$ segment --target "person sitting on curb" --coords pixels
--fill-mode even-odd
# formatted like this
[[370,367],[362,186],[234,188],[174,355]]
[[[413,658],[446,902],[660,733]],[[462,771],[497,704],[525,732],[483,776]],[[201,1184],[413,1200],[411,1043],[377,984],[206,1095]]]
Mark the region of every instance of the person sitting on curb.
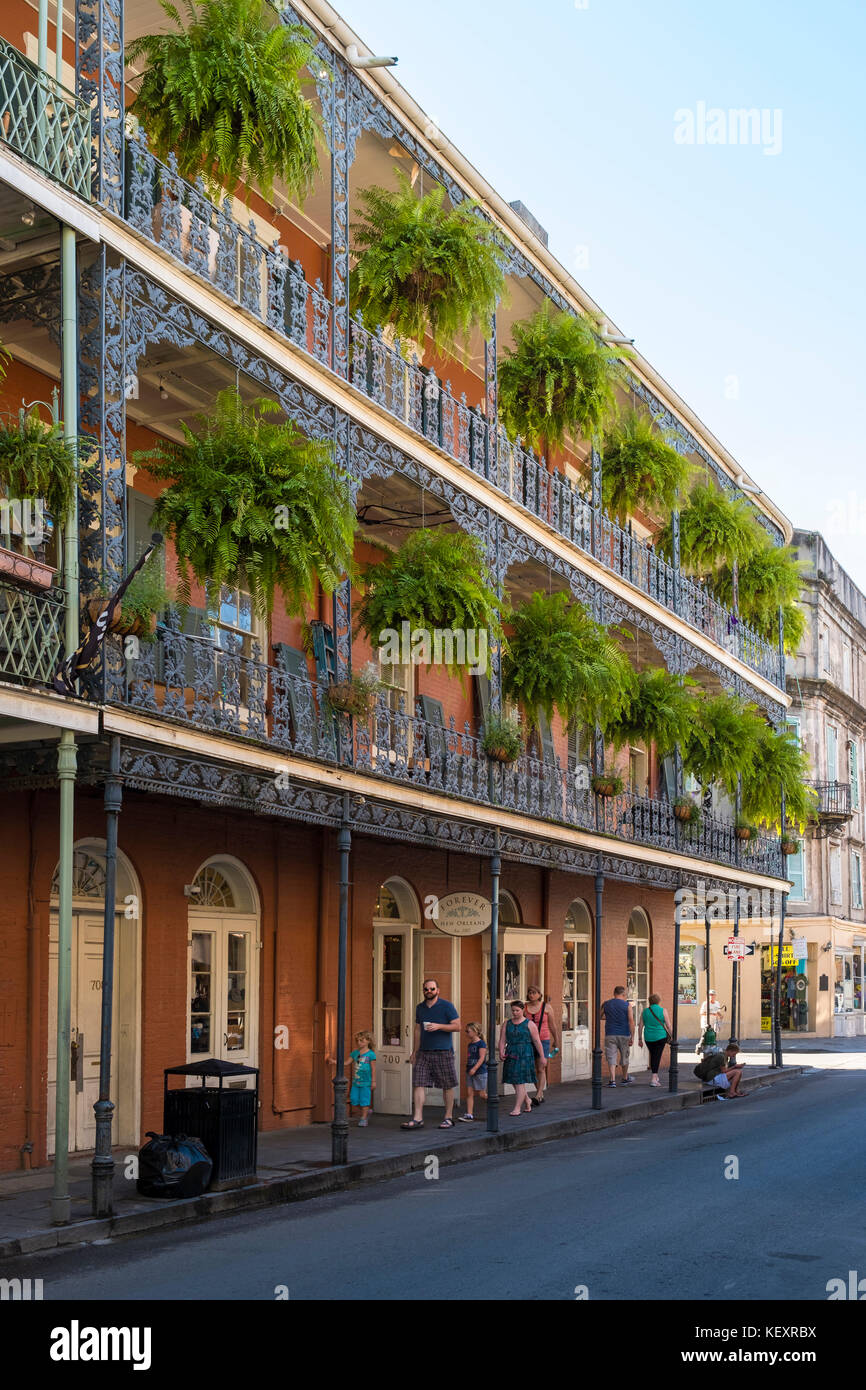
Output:
[[725,1049],[725,1053],[727,1061],[726,1074],[731,1084],[729,1095],[733,1098],[743,1098],[746,1094],[739,1089],[743,1074],[745,1064],[737,1061],[738,1049],[738,1042],[732,1038]]
[[738,1088],[743,1068],[735,1068],[729,1072],[728,1053],[720,1050],[706,1054],[694,1069],[695,1076],[705,1084],[716,1088],[716,1100],[727,1100],[733,1098],[742,1098],[743,1094]]

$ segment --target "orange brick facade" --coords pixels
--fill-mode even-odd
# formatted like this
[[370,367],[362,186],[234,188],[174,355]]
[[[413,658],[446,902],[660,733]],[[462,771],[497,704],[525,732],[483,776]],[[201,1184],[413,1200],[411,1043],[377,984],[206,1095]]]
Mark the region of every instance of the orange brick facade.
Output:
[[[260,1126],[265,1130],[329,1119],[337,975],[338,863],[335,831],[208,810],[192,803],[126,791],[119,826],[119,845],[136,872],[141,889],[141,1132],[161,1128],[163,1068],[186,1061],[188,901],[183,892],[205,860],[226,854],[243,863],[254,881],[260,904],[261,944],[252,967],[259,970]],[[58,855],[58,798],[53,791],[34,791],[6,801],[1,814],[3,854],[0,863],[0,952],[3,1007],[0,1011],[0,1170],[45,1164],[50,886]],[[410,885],[421,905],[427,896],[463,889],[490,895],[489,860],[356,835],[352,848],[347,1033],[374,1027],[373,917],[379,885],[396,874]],[[670,1008],[674,978],[672,893],[605,880],[601,987],[605,998],[625,979],[627,929],[631,909],[644,907],[651,925],[651,986]],[[501,883],[517,900],[523,922],[549,929],[544,983],[556,1020],[560,1018],[562,943],[565,915],[573,898],[582,897],[594,915],[594,879],[504,862]],[[460,1005],[462,1019],[483,1018],[482,940],[475,936],[460,943]],[[75,839],[103,838],[105,826],[101,795],[82,789],[76,795]],[[425,948],[425,967],[439,973],[445,994],[452,987],[450,939],[433,931]],[[288,1029],[288,1047],[274,1048],[276,1029]],[[560,1080],[560,1058],[551,1062],[551,1081]],[[26,1159],[21,1150],[27,1140],[33,1145]]]

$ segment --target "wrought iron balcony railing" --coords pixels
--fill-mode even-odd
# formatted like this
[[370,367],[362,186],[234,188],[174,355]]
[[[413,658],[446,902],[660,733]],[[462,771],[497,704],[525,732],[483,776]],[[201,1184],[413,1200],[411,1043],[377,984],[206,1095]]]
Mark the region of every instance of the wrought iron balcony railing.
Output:
[[[710,596],[703,587],[677,571],[654,550],[590,503],[575,485],[491,424],[483,411],[454,396],[449,382],[403,356],[399,345],[349,319],[349,380],[353,386],[428,442],[491,483],[517,505],[553,530],[777,686],[784,688],[784,669],[777,649]],[[273,329],[327,365],[331,362],[335,313],[320,279],[309,286],[300,262],[291,262],[277,243],[269,247],[258,238],[253,222],[246,228],[234,219],[228,199],[219,210],[209,199],[201,181],[194,187],[178,177],[173,157],[164,165],[149,152],[143,133],[128,143],[127,218],[141,233]]]
[[851,817],[853,813],[851,802],[851,788],[849,783],[833,781],[817,782],[810,783],[818,796],[816,811],[819,818],[843,821]]
[[63,652],[64,622],[64,595],[57,589],[40,595],[0,579],[0,680],[43,685],[51,685]]
[[158,628],[156,643],[142,645],[136,661],[122,661],[117,639],[110,638],[109,700],[191,727],[226,734],[320,763],[353,768],[388,782],[445,794],[478,805],[497,805],[538,819],[725,864],[739,865],[761,874],[782,875],[782,857],[778,839],[762,836],[744,853],[731,825],[705,816],[699,830],[686,832],[674,816],[670,803],[627,792],[609,799],[597,798],[590,789],[589,769],[562,767],[560,760],[526,754],[509,766],[490,762],[483,753],[480,735],[468,725],[425,717],[420,702],[413,713],[379,695],[366,718],[354,721],[330,710],[324,686],[285,661],[267,665],[254,645],[246,655],[237,639],[222,633],[227,645],[218,647],[206,638],[183,634],[175,620]]
[[90,198],[91,158],[91,112],[89,106],[4,40],[0,38],[0,140],[5,141],[14,151],[60,183],[85,198]]

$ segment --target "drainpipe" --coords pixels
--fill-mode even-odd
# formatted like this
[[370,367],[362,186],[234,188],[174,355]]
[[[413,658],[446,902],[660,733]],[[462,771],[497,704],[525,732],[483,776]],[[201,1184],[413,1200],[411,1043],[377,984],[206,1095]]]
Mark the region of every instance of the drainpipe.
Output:
[[56,50],[55,61],[55,68],[56,80],[59,85],[62,85],[63,72],[62,73],[63,63],[62,55],[63,47],[63,0],[57,0]]
[[[68,1224],[70,1217],[70,1197],[68,1185],[68,1154],[70,1095],[71,1003],[72,876],[74,835],[74,794],[77,760],[74,732],[64,728],[59,736],[58,765],[60,808],[59,902],[58,921],[57,1018],[54,1179],[51,1220],[58,1225]],[[76,245],[74,229],[61,226],[62,397],[64,437],[69,448],[76,454],[78,413],[76,283]],[[65,626],[65,653],[73,653],[78,645],[79,605],[77,490],[75,488],[64,528]]]
[[116,913],[116,879],[118,820],[122,802],[122,784],[120,774],[120,737],[114,734],[110,741],[109,772],[105,782],[104,805],[106,820],[106,865],[102,970],[99,1099],[94,1103],[95,1121],[95,1153],[91,1164],[92,1180],[92,1216],[101,1217],[113,1215],[112,1192],[115,1166],[111,1151],[112,1123],[115,1108],[110,1099],[114,965]]

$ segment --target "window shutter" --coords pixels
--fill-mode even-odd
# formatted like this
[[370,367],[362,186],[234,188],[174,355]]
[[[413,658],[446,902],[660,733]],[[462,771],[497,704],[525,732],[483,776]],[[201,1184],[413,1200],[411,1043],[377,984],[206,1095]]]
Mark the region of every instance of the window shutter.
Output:
[[859,809],[859,780],[858,757],[857,746],[856,741],[852,740],[849,746],[849,775],[851,791],[851,803],[852,809]]
[[851,908],[862,909],[862,873],[861,856],[857,851],[851,851]]
[[832,904],[839,906],[842,902],[841,855],[841,848],[837,846],[830,846],[829,854],[830,876],[830,900]]

